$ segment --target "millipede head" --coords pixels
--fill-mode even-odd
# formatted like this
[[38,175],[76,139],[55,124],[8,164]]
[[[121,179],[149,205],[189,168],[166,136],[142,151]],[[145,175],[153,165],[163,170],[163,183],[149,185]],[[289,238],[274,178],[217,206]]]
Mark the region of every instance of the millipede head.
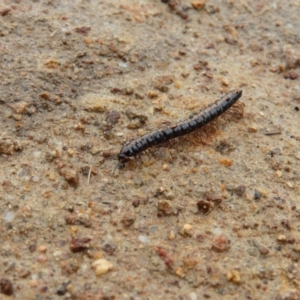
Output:
[[122,153],[119,153],[118,156],[119,163],[123,164],[129,161],[131,159],[129,157]]

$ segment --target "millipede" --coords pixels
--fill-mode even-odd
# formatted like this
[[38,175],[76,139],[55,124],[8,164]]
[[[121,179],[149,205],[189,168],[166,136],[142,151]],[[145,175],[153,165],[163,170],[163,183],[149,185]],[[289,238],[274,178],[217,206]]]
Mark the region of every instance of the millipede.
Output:
[[125,143],[118,154],[118,165],[123,165],[130,160],[130,158],[134,157],[148,149],[155,146],[161,145],[171,140],[191,133],[203,127],[216,119],[236,103],[238,99],[242,96],[242,90],[232,90],[202,110],[198,113],[191,116],[190,117],[171,126],[165,126],[139,137]]

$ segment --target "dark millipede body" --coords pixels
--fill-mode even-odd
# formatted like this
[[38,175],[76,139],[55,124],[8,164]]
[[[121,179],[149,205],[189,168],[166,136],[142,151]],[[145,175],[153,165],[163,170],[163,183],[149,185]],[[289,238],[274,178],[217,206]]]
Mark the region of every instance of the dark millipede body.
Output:
[[203,110],[187,119],[183,120],[172,126],[166,126],[146,134],[133,140],[128,142],[123,146],[118,155],[119,163],[125,163],[129,161],[130,157],[136,156],[140,153],[156,145],[162,144],[172,139],[180,137],[190,133],[204,126],[217,118],[227,110],[240,98],[242,94],[242,90],[233,90],[226,94]]

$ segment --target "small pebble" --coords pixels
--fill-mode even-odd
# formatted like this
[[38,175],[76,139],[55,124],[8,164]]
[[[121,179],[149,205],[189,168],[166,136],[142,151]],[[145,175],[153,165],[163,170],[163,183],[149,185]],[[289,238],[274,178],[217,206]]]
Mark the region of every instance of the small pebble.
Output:
[[175,269],[175,274],[180,277],[182,278],[186,275],[185,274],[183,270],[183,268],[179,267]]
[[246,190],[246,186],[242,185],[241,185],[239,186],[235,189],[235,191],[236,195],[240,197],[244,194]]
[[42,253],[45,253],[47,251],[47,247],[44,245],[42,245],[38,247],[38,251]]
[[11,212],[8,212],[6,213],[4,219],[5,217],[5,222],[10,223],[8,222],[12,222],[15,216],[15,214],[12,210]]
[[284,73],[284,78],[287,79],[294,80],[298,78],[298,74],[296,72],[292,71],[290,72],[289,72],[285,74]]
[[240,284],[241,282],[241,277],[240,272],[239,272],[236,270],[230,270],[232,271],[228,271],[227,274],[227,280],[232,282],[236,284]]
[[150,99],[153,99],[158,97],[158,93],[155,91],[148,91],[148,93],[147,94]]
[[107,260],[105,259],[99,259],[94,262],[93,261],[92,267],[94,270],[96,275],[99,276],[103,275],[107,273],[113,269],[113,264]]
[[8,138],[0,138],[0,154],[2,154],[13,155],[15,151],[21,151],[22,149],[22,145],[17,141],[16,140],[14,141]]
[[89,248],[89,244],[88,244],[91,240],[91,238],[73,238],[70,243],[70,248],[71,252],[75,253],[83,251]]
[[84,40],[85,44],[89,45],[93,43],[93,39],[89,37],[86,37]]
[[123,68],[127,68],[128,65],[124,62],[119,62],[119,66]]
[[30,244],[28,248],[31,253],[35,252],[36,250],[36,245],[34,244]]
[[189,294],[190,300],[198,300],[198,296],[195,292],[192,292]]
[[132,225],[135,222],[136,218],[135,213],[131,211],[124,214],[124,215],[121,220],[121,224],[122,223],[124,227],[128,227]]
[[180,89],[182,85],[182,82],[177,80],[174,84],[174,87],[178,89]]
[[168,251],[163,248],[159,247],[154,247],[154,250],[156,253],[162,260],[165,264],[168,269],[172,267],[174,263],[174,259],[173,258],[169,253]]
[[36,182],[34,183],[39,182],[40,178],[39,176],[32,176],[31,180],[33,181],[31,182]]
[[20,114],[13,114],[12,116],[15,121],[21,121],[22,117],[22,115]]
[[157,212],[158,216],[165,216],[172,215],[174,211],[173,206],[171,201],[167,200],[159,200],[157,203]]
[[248,132],[251,133],[255,133],[259,130],[258,129],[256,125],[252,125],[248,127]]
[[27,278],[31,273],[31,271],[26,269],[20,269],[20,273],[19,271],[18,276],[21,278]]
[[47,92],[42,92],[39,96],[40,98],[46,100],[50,100],[51,98],[50,94]]
[[69,184],[70,185],[76,187],[79,185],[79,173],[78,171],[73,169],[69,167],[65,167],[59,170],[59,174],[65,178],[65,179]]
[[29,282],[29,286],[32,288],[36,288],[38,286],[39,282],[37,279],[34,279]]
[[167,198],[165,199],[172,200],[175,198],[175,195],[171,190],[167,189],[168,190],[164,190],[163,193],[163,195]]
[[2,113],[4,118],[7,119],[11,118],[13,114],[10,110],[3,110]]
[[300,244],[297,244],[293,250],[297,253],[300,253]]
[[60,296],[62,296],[66,294],[68,290],[68,287],[71,282],[72,281],[67,281],[69,282],[64,282],[60,285],[56,291],[56,294]]
[[213,205],[214,204],[209,201],[205,200],[201,200],[197,202],[197,205],[198,211],[204,214],[208,213],[209,211]]
[[93,254],[93,258],[97,260],[101,258],[103,258],[103,252],[101,251],[95,251]]
[[112,126],[117,123],[121,116],[119,112],[118,111],[112,110],[113,111],[109,111],[106,113],[106,117],[105,119],[107,123],[111,126]]
[[164,171],[169,171],[170,169],[170,168],[168,164],[164,164],[163,163],[162,168]]
[[138,207],[140,204],[140,200],[138,199],[136,199],[132,201],[132,205],[135,207]]
[[227,78],[222,78],[221,83],[222,85],[227,86],[229,85],[229,82]]
[[159,83],[160,84],[164,85],[168,85],[172,84],[175,80],[175,76],[171,74],[167,74],[169,75],[164,75],[155,77],[155,80],[154,78],[153,83],[154,85]]
[[17,114],[23,114],[26,108],[26,107],[30,104],[24,101],[20,101],[22,102],[19,102],[15,104],[11,105],[11,106]]
[[260,192],[256,190],[254,192],[254,200],[259,200],[261,197],[262,196]]
[[186,256],[183,260],[183,265],[189,269],[194,267],[198,264],[198,260],[196,256],[194,255],[190,255]]
[[194,0],[196,1],[192,1],[192,5],[194,9],[199,10],[203,9],[205,5],[206,1],[207,0]]
[[169,240],[174,240],[176,237],[176,233],[173,231],[171,231],[168,237]]
[[47,256],[43,254],[39,254],[41,255],[38,255],[36,259],[37,261],[38,262],[42,264],[47,262],[48,260]]
[[150,241],[148,237],[143,235],[139,235],[139,237],[138,237],[140,242],[146,244],[150,242]]
[[186,72],[182,72],[181,76],[185,78],[186,78],[191,74],[187,72]]
[[188,224],[184,224],[184,226],[179,230],[179,234],[183,236],[189,237],[193,236],[192,235],[193,228],[192,225]]
[[281,242],[286,242],[287,240],[286,236],[283,234],[279,234],[277,238],[278,241]]
[[253,241],[253,245],[258,249],[261,255],[267,255],[269,253],[269,249],[264,245],[260,243],[257,239],[254,239]]
[[296,152],[294,155],[297,160],[300,160],[300,152]]
[[290,188],[294,188],[294,185],[290,182],[286,182],[287,186]]
[[103,96],[99,94],[95,94],[92,93],[84,95],[81,101],[85,110],[89,112],[103,113],[104,112],[107,110],[107,104],[113,102],[115,99],[112,97]]
[[287,290],[279,291],[277,294],[275,298],[275,300],[299,300],[300,298],[300,291],[295,289],[285,289]]
[[261,196],[265,198],[268,196],[268,191],[267,191],[262,188],[258,188],[260,187],[256,188],[256,190],[259,194],[260,193]]
[[230,245],[230,241],[225,234],[218,234],[214,236],[212,243],[212,249],[219,252],[223,252],[229,249]]
[[13,295],[14,291],[13,289],[13,285],[11,281],[9,279],[5,278],[1,278],[0,281],[0,289],[1,293],[2,293],[9,296],[12,295]]
[[208,279],[211,286],[213,287],[217,287],[224,286],[225,284],[226,277],[224,276],[219,268],[215,267],[207,266],[206,269],[207,269],[207,273],[209,273]]
[[259,251],[258,249],[254,247],[251,247],[247,249],[247,251],[250,256],[257,257],[259,256]]
[[194,69],[197,71],[203,69],[203,64],[199,63],[194,65]]
[[219,158],[219,162],[223,165],[227,167],[228,167],[232,166],[233,162],[232,160],[224,158],[220,159]]
[[117,248],[117,245],[115,241],[110,238],[108,238],[108,239],[104,241],[100,244],[100,248],[105,252],[110,255],[114,255],[113,254]]
[[83,123],[78,122],[80,123],[77,123],[74,127],[74,129],[80,131],[84,132],[85,131],[85,127],[81,124]]

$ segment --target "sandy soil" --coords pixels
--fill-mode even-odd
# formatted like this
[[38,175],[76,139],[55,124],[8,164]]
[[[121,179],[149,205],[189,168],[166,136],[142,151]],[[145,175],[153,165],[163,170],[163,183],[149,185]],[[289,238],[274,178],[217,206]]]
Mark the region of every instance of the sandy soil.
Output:
[[[1,162],[0,229],[0,299],[270,299],[283,300],[300,299],[300,195],[299,190],[300,168],[300,83],[300,25],[298,1],[207,0],[204,9],[201,1],[120,1],[57,1],[1,0],[0,5],[0,88],[1,121],[0,158]],[[112,173],[117,164],[116,156],[124,142],[160,127],[167,122],[174,123],[196,112],[232,89],[243,89],[244,114],[241,119],[218,123],[216,132],[202,135],[194,144],[183,141],[175,146],[161,147]]]

